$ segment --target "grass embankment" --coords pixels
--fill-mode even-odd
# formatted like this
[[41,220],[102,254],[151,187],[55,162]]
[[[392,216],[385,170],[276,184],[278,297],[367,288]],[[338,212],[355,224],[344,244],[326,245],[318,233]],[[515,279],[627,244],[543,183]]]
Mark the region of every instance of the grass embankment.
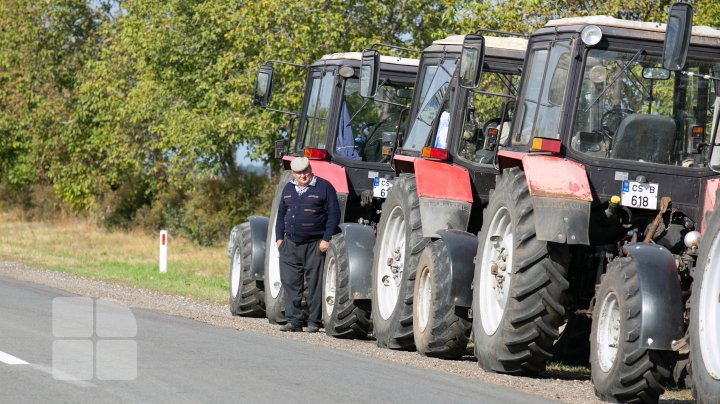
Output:
[[0,259],[23,263],[30,266],[69,273],[87,278],[110,281],[159,291],[163,293],[189,296],[215,302],[227,302],[227,272],[229,263],[224,245],[213,247],[199,247],[186,240],[169,235],[167,273],[159,274],[159,237],[139,232],[109,232],[80,219],[57,221],[52,223],[23,221],[17,213],[0,212]]

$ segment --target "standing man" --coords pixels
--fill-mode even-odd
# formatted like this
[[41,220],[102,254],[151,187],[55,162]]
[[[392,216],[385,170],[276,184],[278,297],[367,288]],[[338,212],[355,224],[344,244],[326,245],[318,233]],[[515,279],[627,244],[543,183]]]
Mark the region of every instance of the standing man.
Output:
[[293,178],[283,189],[276,221],[276,241],[280,256],[280,274],[282,286],[285,292],[285,315],[288,323],[281,327],[281,331],[300,332],[304,321],[301,305],[304,281],[307,283],[309,292],[309,315],[307,321],[307,332],[316,333],[321,326],[322,290],[322,273],[325,255],[332,235],[338,232],[340,214],[336,191],[328,181],[313,175],[308,159],[304,157],[297,157],[290,162]]

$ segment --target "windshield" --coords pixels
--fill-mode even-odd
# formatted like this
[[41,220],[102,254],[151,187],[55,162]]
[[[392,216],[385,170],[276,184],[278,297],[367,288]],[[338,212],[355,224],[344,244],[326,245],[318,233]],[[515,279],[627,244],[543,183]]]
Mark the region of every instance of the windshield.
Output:
[[593,157],[642,162],[685,167],[700,167],[706,165],[714,104],[716,96],[712,82],[696,75],[714,75],[718,70],[719,64],[696,60],[688,60],[684,72],[673,72],[663,69],[660,56],[650,56],[643,49],[623,52],[593,49],[588,52],[581,89],[575,113],[575,120],[571,142],[572,149]]
[[380,86],[374,99],[368,99],[360,96],[360,80],[356,78],[346,79],[335,146],[336,155],[354,160],[374,162],[389,162],[392,154],[398,132],[402,135],[407,122],[407,113],[401,114],[409,102],[412,95],[413,84],[407,83],[384,83]]
[[[434,125],[437,136],[432,147],[447,148],[447,130],[452,109],[448,101],[453,98],[447,94],[450,87],[450,83],[457,64],[457,58],[445,60],[439,65],[426,65],[423,69],[423,75],[419,108],[416,115],[402,149],[409,150],[419,150],[426,146]],[[435,126],[435,120],[439,116],[439,122]]]

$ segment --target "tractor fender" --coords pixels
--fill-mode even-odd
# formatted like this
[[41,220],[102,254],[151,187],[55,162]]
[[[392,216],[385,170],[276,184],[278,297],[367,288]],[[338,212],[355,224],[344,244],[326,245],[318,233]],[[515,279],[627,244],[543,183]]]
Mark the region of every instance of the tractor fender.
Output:
[[345,238],[345,245],[346,251],[340,251],[339,254],[346,254],[348,263],[349,281],[349,297],[354,300],[365,299],[370,299],[372,291],[371,286],[372,282],[373,250],[375,242],[375,232],[372,227],[355,223],[344,223],[339,226]]
[[684,336],[683,309],[683,303],[675,259],[671,253],[664,247],[655,244],[639,243],[631,243],[625,246],[632,260],[631,265],[635,265],[637,270],[642,309],[640,327],[640,347],[657,350],[672,350],[673,342],[679,340]]
[[476,236],[464,231],[447,229],[436,232],[444,242],[447,248],[449,257],[449,266],[447,269],[450,273],[450,293],[445,297],[452,305],[470,308],[472,305],[472,286],[475,266],[474,260],[478,247],[478,240]]
[[257,216],[250,216],[248,220],[250,224],[251,240],[252,251],[251,254],[251,278],[254,280],[264,280],[264,264],[266,248],[266,241],[268,232],[269,220],[267,217]]
[[498,156],[502,163],[500,167],[511,167],[521,161],[535,212],[535,227],[538,240],[560,243],[590,245],[589,234],[590,212],[593,199],[589,182],[585,168],[582,164],[560,157],[548,155],[535,155],[506,151],[499,151]]
[[437,237],[437,231],[444,229],[453,229],[466,230],[468,226],[473,199],[469,172],[463,167],[442,162],[420,159],[415,159],[414,164],[417,194],[419,198],[423,237]]

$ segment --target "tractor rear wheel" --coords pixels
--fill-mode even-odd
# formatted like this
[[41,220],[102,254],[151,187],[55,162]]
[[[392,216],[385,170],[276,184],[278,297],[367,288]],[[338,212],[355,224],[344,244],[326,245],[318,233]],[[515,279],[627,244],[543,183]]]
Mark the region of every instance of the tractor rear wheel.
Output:
[[284,292],[280,278],[280,272],[279,253],[276,240],[275,228],[280,200],[284,186],[291,180],[292,176],[291,171],[284,171],[281,176],[278,185],[276,186],[275,193],[271,207],[271,214],[269,220],[270,227],[267,233],[266,248],[264,266],[265,306],[267,319],[272,324],[286,324],[284,305]]
[[533,205],[524,172],[516,167],[501,172],[484,213],[482,230],[479,235],[479,243],[474,276],[473,321],[475,353],[482,368],[489,371],[516,374],[536,374],[544,370],[547,360],[552,357],[553,345],[559,335],[558,327],[562,324],[565,312],[561,299],[568,286],[567,273],[569,259],[568,246],[539,240],[536,236]]
[[690,345],[690,367],[693,395],[699,403],[720,403],[720,257],[720,215],[716,209],[707,220],[709,224],[704,233],[706,238],[701,243],[697,264],[694,274],[690,307],[689,339]]
[[403,174],[396,179],[383,206],[378,228],[378,235],[375,243],[372,276],[372,315],[374,335],[379,347],[394,349],[410,350],[414,349],[413,326],[413,295],[416,270],[420,254],[429,239],[423,237],[419,203],[417,193],[415,176]]

